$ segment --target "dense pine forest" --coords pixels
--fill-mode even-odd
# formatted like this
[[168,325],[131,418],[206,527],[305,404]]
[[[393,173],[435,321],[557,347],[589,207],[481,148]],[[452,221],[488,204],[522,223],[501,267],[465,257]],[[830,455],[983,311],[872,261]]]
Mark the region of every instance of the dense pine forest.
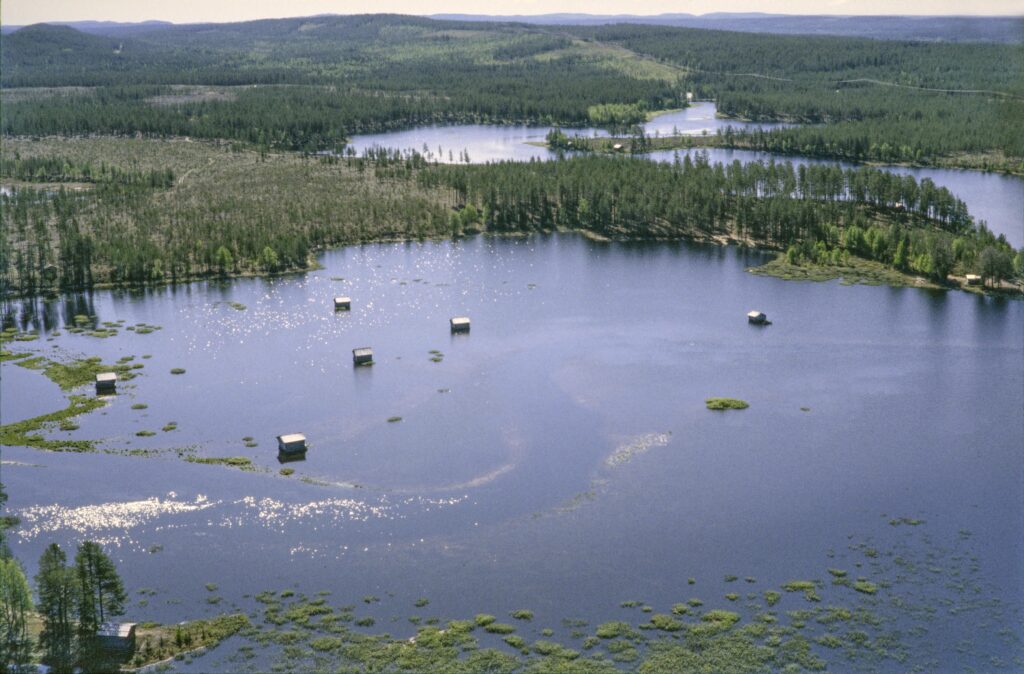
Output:
[[216,25],[162,26],[131,31],[130,36],[85,34],[62,26],[29,26],[4,37],[2,46],[3,134],[11,135],[135,134],[229,139],[267,148],[302,150],[340,149],[351,134],[439,122],[539,122],[575,126],[635,123],[644,111],[681,106],[687,92],[715,100],[721,113],[748,119],[799,121],[810,125],[735,139],[737,144],[780,152],[852,159],[955,165],[1024,172],[1024,143],[1013,122],[1024,117],[1020,48],[1014,45],[899,42],[850,38],[762,35],[657,26],[627,25],[592,27],[439,21],[414,17],[378,15],[272,20]]

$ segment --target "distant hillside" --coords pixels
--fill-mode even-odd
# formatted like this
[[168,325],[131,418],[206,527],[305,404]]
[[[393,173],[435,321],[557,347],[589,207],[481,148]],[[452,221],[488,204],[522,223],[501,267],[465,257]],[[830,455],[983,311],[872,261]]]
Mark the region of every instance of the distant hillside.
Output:
[[630,15],[553,14],[496,16],[456,14],[438,14],[433,18],[468,21],[510,21],[542,25],[603,25],[619,23],[630,23],[760,33],[783,34],[831,35],[893,40],[1016,43],[1024,42],[1024,17],[938,16],[832,16],[826,15],[804,16],[748,13],[744,14],[717,13],[703,15],[679,14],[665,14],[649,16]]
[[[744,32],[778,34],[831,35],[891,40],[909,40],[963,42],[987,42],[1013,44],[1024,42],[1024,17],[942,16],[884,16],[792,15],[753,13],[712,13],[701,15],[678,13],[651,15],[607,15],[564,13],[538,15],[435,14],[430,18],[462,22],[512,22],[539,25],[561,25],[590,26],[626,23],[698,28]],[[116,37],[127,37],[156,32],[162,29],[173,28],[187,33],[216,24],[173,24],[162,21],[148,21],[136,23],[97,21],[59,22],[49,24],[70,27],[88,34]],[[293,20],[303,22],[318,20],[335,21],[345,15],[322,15]],[[273,20],[223,24],[259,29],[260,24],[269,25]],[[5,35],[19,30],[23,26],[1,26],[0,30]]]
[[98,69],[113,73],[121,73],[128,69],[144,69],[152,64],[155,53],[151,46],[124,38],[88,34],[67,26],[44,24],[36,24],[5,35],[0,46],[3,65],[3,79],[5,86],[24,84],[22,78],[42,70],[59,71],[62,77],[56,82],[42,80],[31,83],[38,85],[61,84],[68,82],[89,84],[89,74]]
[[[60,21],[46,22],[50,25],[66,26],[87,34],[120,36],[160,27],[174,25],[169,22],[151,20],[138,23],[105,21],[88,21],[66,22]],[[13,25],[0,27],[0,33],[5,35],[26,27]]]

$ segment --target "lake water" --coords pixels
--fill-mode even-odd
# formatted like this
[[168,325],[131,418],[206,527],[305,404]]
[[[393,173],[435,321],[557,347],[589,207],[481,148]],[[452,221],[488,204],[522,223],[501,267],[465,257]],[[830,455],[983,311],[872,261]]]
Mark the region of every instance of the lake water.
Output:
[[[822,579],[822,605],[869,603],[906,642],[911,664],[882,661],[881,671],[902,671],[917,663],[942,672],[1019,659],[1024,562],[1020,447],[1024,446],[1024,304],[957,292],[783,281],[744,272],[766,258],[742,249],[688,244],[602,244],[572,235],[359,246],[326,252],[321,271],[293,277],[198,284],[143,292],[101,291],[85,297],[7,307],[22,326],[42,329],[42,340],[7,347],[115,359],[132,355],[146,366],[103,410],[77,419],[82,428],[52,437],[107,438],[101,447],[118,453],[58,454],[4,447],[3,481],[22,523],[13,536],[13,550],[31,574],[45,545],[94,538],[112,553],[130,590],[155,589],[146,607],[132,600],[129,619],[174,621],[252,606],[247,596],[266,590],[330,591],[340,605],[373,593],[382,600],[364,608],[394,634],[411,634],[410,614],[459,618],[529,607],[538,615],[526,632],[556,627],[556,638],[571,640],[562,619],[645,621],[640,609],[619,607],[626,599],[647,602],[659,613],[691,597],[753,616],[751,601],[729,602],[726,592],[759,592],[798,578]],[[161,325],[160,331],[98,339],[63,329],[83,309],[102,320]],[[4,421],[35,412],[18,367],[4,362],[0,411]],[[279,476],[274,435],[305,432],[312,448],[290,477]],[[204,457],[250,456],[257,472],[185,462],[171,450],[184,447]],[[883,584],[876,597],[828,584],[830,566]],[[751,402],[744,411],[710,412],[703,403],[709,396],[732,396]],[[473,319],[470,335],[450,335],[448,318],[465,314]],[[354,368],[351,348],[372,346],[374,366]],[[772,326],[750,326],[744,314],[754,307],[768,313]],[[776,611],[809,607],[803,596],[785,593]],[[351,295],[352,311],[334,313],[332,297]],[[217,583],[223,604],[209,605],[205,583]],[[123,455],[125,449],[169,450],[149,457]],[[207,659],[202,667],[245,667]],[[430,598],[429,608],[413,608],[416,597]]]
[[[507,160],[554,159],[558,154],[542,146],[551,126],[454,125],[424,127],[403,131],[354,136],[350,145],[360,154],[373,147],[420,151],[430,160],[442,162],[462,162],[467,157],[472,164]],[[895,174],[913,176],[917,179],[930,178],[938,185],[946,187],[965,203],[976,221],[984,220],[995,233],[1004,234],[1014,247],[1024,246],[1024,179],[1003,174],[951,169],[881,166]],[[681,111],[662,115],[644,125],[647,135],[670,135],[676,132],[688,135],[712,134],[728,126],[740,129],[781,127],[785,124],[750,123],[717,118],[714,102],[699,102]],[[710,148],[687,152],[707,152],[712,162],[753,161],[789,161],[795,164],[839,164],[848,168],[854,164],[804,157],[776,155],[764,152]],[[563,129],[568,134],[607,136],[607,131],[589,128],[585,129]],[[672,161],[676,153],[669,151],[645,155],[655,161]]]

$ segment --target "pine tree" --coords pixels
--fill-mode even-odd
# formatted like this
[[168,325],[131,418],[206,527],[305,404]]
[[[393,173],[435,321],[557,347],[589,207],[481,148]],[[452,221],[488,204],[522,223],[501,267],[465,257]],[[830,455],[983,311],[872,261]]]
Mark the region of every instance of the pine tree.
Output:
[[[112,561],[103,551],[99,544],[91,541],[86,541],[79,546],[76,556],[75,563],[79,585],[80,598],[79,623],[87,623],[88,628],[97,627],[112,617],[123,614],[127,597],[121,580]],[[89,621],[96,621],[94,625]]]
[[71,671],[75,658],[75,644],[72,618],[75,606],[76,586],[74,572],[66,565],[67,557],[63,550],[56,544],[51,544],[44,552],[40,559],[38,572],[35,579],[39,599],[37,609],[42,618],[43,628],[40,638],[40,645],[43,651],[43,661],[54,669],[57,674]]

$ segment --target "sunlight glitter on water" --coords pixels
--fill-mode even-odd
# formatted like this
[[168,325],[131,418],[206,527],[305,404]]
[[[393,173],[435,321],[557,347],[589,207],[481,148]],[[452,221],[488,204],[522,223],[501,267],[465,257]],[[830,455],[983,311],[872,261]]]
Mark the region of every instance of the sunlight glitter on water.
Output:
[[179,524],[166,518],[204,511],[212,511],[206,526],[222,528],[257,526],[282,534],[298,522],[314,523],[318,526],[348,522],[364,523],[376,520],[404,519],[407,515],[402,511],[411,508],[425,511],[438,510],[459,504],[466,500],[466,496],[440,499],[420,497],[406,498],[391,504],[386,497],[375,504],[353,498],[331,498],[295,503],[290,503],[274,498],[249,496],[230,502],[208,500],[204,495],[197,496],[193,501],[177,500],[173,491],[165,498],[153,497],[143,500],[107,503],[75,507],[66,507],[56,504],[29,507],[18,512],[22,525],[16,534],[25,541],[58,531],[70,531],[80,536],[96,537],[105,533],[124,533],[154,524],[154,530],[174,528]]
[[103,530],[125,530],[143,526],[160,517],[202,511],[219,505],[221,501],[209,501],[206,496],[199,495],[192,501],[175,500],[176,494],[170,491],[165,500],[155,496],[144,500],[106,503],[69,508],[56,504],[26,508],[17,513],[23,523],[17,533],[22,539],[29,540],[42,534],[62,530],[71,530],[83,535],[90,535]]

